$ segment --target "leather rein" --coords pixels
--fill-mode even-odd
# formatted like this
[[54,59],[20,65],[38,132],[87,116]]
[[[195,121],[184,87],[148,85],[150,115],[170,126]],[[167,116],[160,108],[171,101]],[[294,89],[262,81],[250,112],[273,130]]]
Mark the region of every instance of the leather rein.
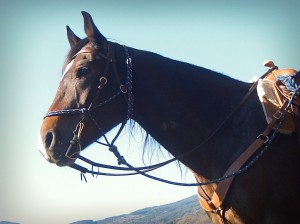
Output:
[[[281,115],[278,119],[268,125],[264,132],[258,135],[257,139],[241,154],[225,173],[222,177],[207,182],[187,183],[180,183],[167,180],[147,174],[148,172],[166,165],[179,159],[191,153],[204,145],[214,137],[215,135],[223,126],[238,110],[242,106],[257,87],[258,81],[253,84],[247,93],[240,102],[233,110],[204,141],[195,147],[178,156],[164,162],[152,166],[136,167],[130,165],[120,153],[115,145],[115,143],[128,120],[132,118],[133,114],[133,109],[132,72],[132,60],[129,54],[127,47],[123,46],[126,57],[126,67],[127,79],[125,85],[121,83],[117,72],[116,65],[113,64],[113,72],[119,82],[120,91],[101,103],[97,103],[99,97],[107,82],[108,77],[111,65],[114,61],[114,56],[113,47],[108,47],[108,54],[104,55],[100,53],[95,53],[107,60],[104,70],[103,76],[100,77],[100,83],[94,98],[89,106],[85,108],[71,109],[51,111],[47,112],[44,118],[55,116],[64,116],[79,115],[82,117],[73,132],[73,137],[66,152],[65,156],[71,159],[79,159],[92,166],[90,170],[75,163],[69,166],[81,172],[81,179],[87,180],[84,174],[89,173],[93,175],[116,176],[123,176],[139,174],[152,179],[162,182],[179,186],[198,186],[207,185],[215,183],[219,183],[215,193],[212,198],[208,200],[200,198],[200,202],[206,211],[215,211],[221,207],[222,202],[226,195],[232,181],[234,177],[248,170],[267,150],[272,141],[275,137],[279,128],[282,124],[288,109],[291,104],[291,100],[282,107],[279,111]],[[81,150],[80,141],[80,136],[84,126],[84,119],[89,117],[98,128],[107,143],[96,141],[96,143],[107,146],[110,151],[115,155],[118,161],[118,165],[124,165],[128,167],[113,166],[94,162],[80,155]],[[113,140],[110,143],[96,120],[92,117],[91,112],[98,108],[103,106],[123,94],[127,103],[127,114]],[[124,171],[128,173],[112,173],[100,172],[100,168]],[[271,72],[278,68],[274,66],[267,71],[261,78],[265,77]],[[249,162],[245,165],[249,158],[255,154],[263,146],[265,147]],[[74,58],[80,53],[92,53],[90,52],[79,52],[72,57]],[[221,193],[221,202],[216,200]]]

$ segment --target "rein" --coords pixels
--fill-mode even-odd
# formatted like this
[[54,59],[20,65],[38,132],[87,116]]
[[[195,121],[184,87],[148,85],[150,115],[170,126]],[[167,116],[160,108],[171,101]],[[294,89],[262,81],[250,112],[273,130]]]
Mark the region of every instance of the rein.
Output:
[[[153,176],[146,173],[164,166],[179,159],[196,150],[210,141],[223,126],[238,110],[242,106],[257,87],[258,81],[253,84],[247,93],[240,102],[233,110],[204,141],[195,147],[167,161],[150,166],[139,167],[135,167],[128,163],[118,150],[114,143],[118,138],[128,120],[133,117],[133,103],[132,64],[132,60],[129,54],[127,47],[123,45],[126,57],[126,70],[127,78],[125,86],[121,84],[116,69],[115,64],[113,64],[113,70],[120,85],[120,90],[115,94],[103,102],[97,103],[99,96],[106,84],[110,66],[114,61],[112,48],[109,48],[107,56],[100,54],[98,54],[107,60],[103,75],[100,79],[100,84],[94,98],[89,106],[84,108],[51,111],[47,112],[44,118],[48,117],[57,116],[82,115],[82,119],[78,123],[73,133],[73,137],[66,152],[65,156],[71,159],[78,159],[92,166],[91,169],[86,168],[75,163],[69,166],[81,172],[81,179],[87,180],[84,174],[89,173],[93,175],[116,176],[124,176],[140,174],[151,179],[170,184],[180,186],[198,186],[207,185],[220,182],[227,179],[232,178],[248,170],[265,152],[275,137],[284,120],[287,111],[291,105],[293,97],[299,89],[296,90],[288,103],[282,112],[280,119],[271,136],[269,138],[270,131],[266,134],[268,135],[260,134],[257,138],[263,139],[264,148],[249,162],[244,167],[234,171],[221,177],[207,182],[187,183],[180,183],[167,180]],[[105,144],[96,140],[96,143],[106,146],[116,157],[118,161],[118,165],[124,165],[128,167],[113,166],[94,162],[80,155],[81,150],[80,141],[80,135],[84,127],[83,120],[88,117],[92,120],[102,134],[106,142]],[[127,102],[127,114],[113,140],[109,142],[106,136],[102,131],[98,123],[91,115],[91,111],[92,111],[105,105],[116,98],[123,93]],[[100,172],[100,168],[123,171],[128,173],[110,173]],[[278,68],[274,66],[267,71],[261,78],[265,77],[271,72]],[[78,52],[74,57],[81,52]]]

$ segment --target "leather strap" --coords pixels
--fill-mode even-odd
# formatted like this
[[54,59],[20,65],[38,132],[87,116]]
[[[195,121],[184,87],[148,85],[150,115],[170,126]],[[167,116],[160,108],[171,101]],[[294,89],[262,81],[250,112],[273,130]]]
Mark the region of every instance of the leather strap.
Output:
[[[271,123],[267,126],[263,133],[259,135],[255,141],[241,154],[227,170],[224,176],[231,174],[239,170],[247,161],[250,157],[254,155],[257,150],[263,146],[268,140],[268,136],[278,121],[278,119],[273,119]],[[207,200],[202,197],[199,194],[199,201],[202,207],[205,211],[213,212],[215,213],[220,210],[223,202],[224,201],[232,182],[234,178],[235,177],[231,177],[224,180],[218,184],[216,189],[212,196],[211,200]],[[287,105],[287,102],[282,105],[282,107],[276,112],[282,113]]]

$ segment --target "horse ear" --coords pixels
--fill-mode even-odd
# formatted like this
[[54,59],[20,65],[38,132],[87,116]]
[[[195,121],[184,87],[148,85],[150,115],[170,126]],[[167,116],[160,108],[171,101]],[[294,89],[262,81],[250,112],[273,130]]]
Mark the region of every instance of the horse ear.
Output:
[[72,30],[71,30],[69,26],[66,26],[68,39],[69,41],[70,46],[72,47],[78,42],[81,40],[78,36],[76,36]]
[[106,41],[106,39],[100,32],[95,25],[90,14],[84,11],[81,12],[84,18],[84,29],[86,34],[90,41],[95,43],[98,44],[99,44]]

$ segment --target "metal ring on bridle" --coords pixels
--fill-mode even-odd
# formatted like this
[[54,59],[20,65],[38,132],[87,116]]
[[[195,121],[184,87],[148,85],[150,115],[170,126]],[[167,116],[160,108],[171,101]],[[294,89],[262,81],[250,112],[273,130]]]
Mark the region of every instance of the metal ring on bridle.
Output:
[[100,83],[105,85],[106,83],[107,85],[107,78],[102,76],[100,79]]
[[120,85],[120,91],[125,94],[126,92],[127,94],[127,89],[125,85]]

